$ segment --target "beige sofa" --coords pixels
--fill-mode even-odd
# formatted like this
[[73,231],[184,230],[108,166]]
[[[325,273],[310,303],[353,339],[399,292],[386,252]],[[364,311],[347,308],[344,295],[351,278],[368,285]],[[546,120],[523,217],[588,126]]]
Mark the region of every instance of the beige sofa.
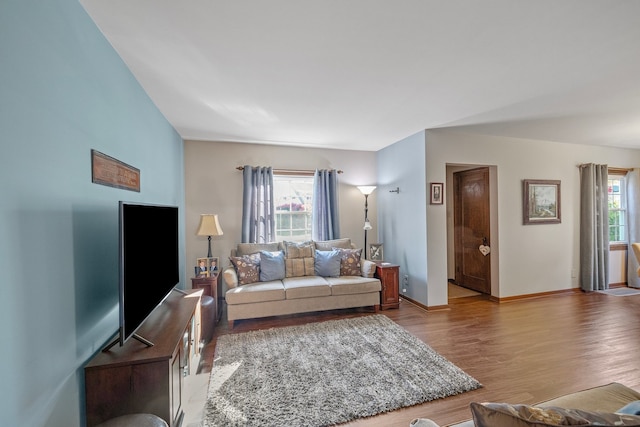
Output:
[[[569,394],[527,407],[551,408],[549,407],[570,409],[578,411],[567,411],[569,416],[579,416],[592,422],[578,425],[640,425],[640,416],[626,416],[626,423],[616,420],[617,424],[609,424],[596,421],[595,417],[611,417],[614,413],[628,404],[640,400],[640,393],[626,386],[616,382],[588,389]],[[449,427],[481,427],[487,425],[494,427],[508,427],[562,425],[567,424],[555,424],[530,418],[526,420],[515,413],[509,406],[520,406],[519,411],[524,413],[527,408],[522,408],[523,405],[493,404],[486,404],[481,408],[476,404],[471,405],[476,405],[473,411],[483,420],[476,426],[473,419],[464,422],[451,425]],[[412,420],[410,427],[439,427],[432,420],[425,418]],[[590,420],[590,414],[594,414],[594,418]]]
[[[373,262],[361,258],[359,264],[353,263],[352,270],[346,270],[350,275],[344,275],[345,258],[342,257],[340,275],[318,275],[319,260],[315,260],[317,250],[327,254],[334,248],[346,253],[356,251],[349,238],[307,243],[302,249],[291,242],[284,242],[264,244],[239,244],[231,254],[232,265],[223,270],[223,278],[227,288],[225,295],[229,325],[232,329],[235,320],[327,310],[371,306],[377,313],[380,303],[381,281],[374,277],[375,266]],[[282,253],[285,259],[286,277],[275,280],[256,280],[255,273],[255,265],[250,266],[254,271],[244,275],[242,262],[253,263],[261,256],[266,256],[264,252],[275,254]],[[242,284],[242,279],[252,275],[248,283]],[[262,266],[258,266],[260,276],[263,272]],[[312,253],[313,260],[307,256]]]

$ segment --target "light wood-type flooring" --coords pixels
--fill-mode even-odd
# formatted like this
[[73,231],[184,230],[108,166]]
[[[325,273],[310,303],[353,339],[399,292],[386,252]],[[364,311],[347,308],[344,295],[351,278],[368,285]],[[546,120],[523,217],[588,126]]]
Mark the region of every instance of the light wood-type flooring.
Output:
[[[619,382],[640,391],[640,295],[622,297],[593,293],[574,292],[502,303],[492,302],[482,296],[450,299],[448,310],[428,311],[402,300],[399,309],[380,311],[483,384],[481,389],[348,423],[342,426],[408,427],[411,420],[418,417],[430,418],[442,426],[470,418],[469,403],[473,401],[486,401],[520,403],[534,403],[583,389],[611,382]],[[217,336],[222,334],[373,314],[372,309],[353,309],[310,314],[238,321],[231,332],[224,318],[216,328],[213,340],[205,347],[200,368],[202,372],[210,372]]]

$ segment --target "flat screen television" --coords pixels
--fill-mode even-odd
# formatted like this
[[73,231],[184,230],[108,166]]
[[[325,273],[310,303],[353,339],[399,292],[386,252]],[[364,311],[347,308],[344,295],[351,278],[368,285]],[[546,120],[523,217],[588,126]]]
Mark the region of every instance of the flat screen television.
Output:
[[179,282],[178,207],[146,204],[131,203],[119,201],[119,337],[116,341],[122,346],[129,338],[134,337],[148,345],[154,344],[135,334],[139,327],[166,298]]

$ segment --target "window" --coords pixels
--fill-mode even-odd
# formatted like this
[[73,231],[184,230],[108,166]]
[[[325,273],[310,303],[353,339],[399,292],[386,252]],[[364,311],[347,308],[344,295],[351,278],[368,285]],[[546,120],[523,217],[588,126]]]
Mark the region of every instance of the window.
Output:
[[609,220],[609,237],[610,243],[627,243],[627,238],[626,202],[626,182],[624,174],[612,174],[610,170],[608,177],[608,198]]
[[278,175],[274,174],[274,194],[276,221],[276,237],[278,241],[286,240],[299,242],[311,240],[312,236],[312,221],[311,217],[312,213],[312,200],[314,179],[313,175],[304,176]]

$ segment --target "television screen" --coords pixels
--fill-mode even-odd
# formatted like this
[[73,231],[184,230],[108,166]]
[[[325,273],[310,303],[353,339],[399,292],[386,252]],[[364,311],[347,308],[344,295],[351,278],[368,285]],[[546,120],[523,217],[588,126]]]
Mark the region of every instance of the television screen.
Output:
[[120,346],[133,335],[144,321],[158,305],[162,303],[179,281],[178,216],[178,208],[174,206],[166,206],[128,203],[120,201],[119,205],[120,279]]

